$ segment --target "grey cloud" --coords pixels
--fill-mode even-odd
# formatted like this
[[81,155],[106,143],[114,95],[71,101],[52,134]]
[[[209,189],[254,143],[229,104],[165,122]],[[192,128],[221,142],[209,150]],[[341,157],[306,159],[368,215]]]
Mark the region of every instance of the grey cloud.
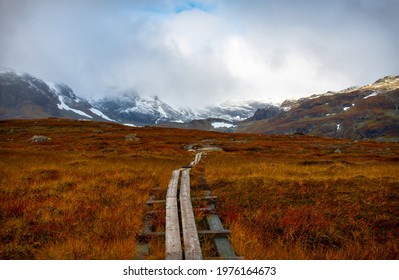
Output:
[[[12,1],[0,0],[0,66],[7,66],[20,71],[26,71],[45,79],[66,82],[79,94],[89,97],[104,95],[108,88],[119,89],[134,88],[142,95],[158,95],[163,99],[174,104],[191,106],[206,105],[230,99],[261,98],[271,96],[277,99],[367,83],[385,75],[399,73],[399,63],[397,53],[399,39],[396,35],[399,24],[399,3],[393,0],[283,1],[272,0],[230,1],[197,0],[213,8],[208,15],[203,11],[189,10],[175,16],[174,9],[178,6],[185,6],[187,1],[127,1],[110,1],[16,0]],[[231,70],[233,57],[226,57],[233,39],[241,43],[235,53],[244,63],[249,61],[255,65],[247,65],[248,73],[241,69]],[[264,75],[264,81],[250,77]],[[252,72],[258,68],[261,73]]]

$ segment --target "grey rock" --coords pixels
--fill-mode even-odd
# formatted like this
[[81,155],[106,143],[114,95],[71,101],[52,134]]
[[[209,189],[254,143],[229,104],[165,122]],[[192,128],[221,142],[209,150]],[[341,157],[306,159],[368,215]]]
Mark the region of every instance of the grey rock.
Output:
[[40,142],[44,142],[51,141],[51,138],[45,136],[39,135],[35,135],[28,141],[35,143]]

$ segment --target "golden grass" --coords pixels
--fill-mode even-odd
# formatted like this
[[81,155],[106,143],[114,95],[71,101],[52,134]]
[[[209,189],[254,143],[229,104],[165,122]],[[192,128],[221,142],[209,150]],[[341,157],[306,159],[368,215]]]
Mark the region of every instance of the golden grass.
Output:
[[[152,239],[149,244],[149,254],[143,257],[137,237],[143,227],[145,212],[150,208],[145,204],[154,188],[159,187],[155,199],[163,199],[172,171],[194,160],[194,153],[183,148],[188,144],[220,146],[224,152],[210,152],[191,172],[192,196],[201,196],[206,188],[218,197],[216,208],[225,226],[231,230],[231,242],[237,253],[247,259],[399,259],[399,144],[361,141],[357,143],[348,140],[298,136],[272,136],[214,133],[201,131],[152,128],[131,128],[113,124],[53,119],[44,120],[0,122],[0,259],[133,259],[137,258],[164,259],[164,238]],[[163,206],[153,207],[160,210],[152,220],[153,230],[163,231],[165,220]],[[212,240],[202,238],[204,257],[217,257]],[[52,141],[32,144],[28,140],[35,134],[49,136]],[[204,214],[195,209],[199,229],[206,227]],[[204,203],[195,202],[194,208],[207,207]]]
[[[182,165],[184,161],[184,150],[177,151],[167,146],[162,149],[162,142],[146,144],[126,141],[124,135],[131,133],[131,129],[118,126],[111,127],[107,124],[98,124],[82,122],[48,120],[35,123],[26,121],[21,125],[10,122],[15,131],[11,134],[2,126],[0,169],[0,259],[131,259],[137,256],[137,235],[142,229],[144,213],[150,190],[161,185],[163,192],[170,176],[170,171]],[[54,140],[44,143],[29,143],[28,139],[36,133],[44,134]],[[141,142],[151,142],[148,135],[142,136]],[[103,129],[101,133],[92,132],[99,127]],[[17,133],[18,129],[24,133]]]
[[[2,220],[7,218],[1,231],[1,236],[7,240],[3,258],[14,258],[71,259],[127,259],[132,258],[135,250],[135,238],[141,227],[145,202],[151,189],[167,179],[167,174],[162,170],[170,164],[166,162],[149,160],[132,161],[128,156],[108,156],[104,159],[98,159],[86,155],[83,161],[80,155],[58,153],[55,158],[53,152],[41,152],[32,158],[24,154],[2,164],[1,169],[7,175],[2,178],[1,187],[1,200]],[[118,247],[127,249],[116,251]],[[16,252],[13,247],[19,248]]]
[[[231,241],[238,254],[248,259],[399,259],[399,166],[397,144],[387,149],[388,144],[364,143],[351,143],[353,149],[345,153],[327,152],[334,143],[325,140],[324,146],[315,154],[302,152],[306,145],[312,146],[317,139],[313,140],[309,138],[299,146],[287,143],[283,146],[275,146],[276,152],[261,150],[255,153],[248,152],[248,148],[235,150],[228,153],[210,154],[204,164],[204,175],[213,194],[219,196],[218,210],[224,222],[232,230]],[[262,146],[262,142],[253,142],[254,148]],[[286,154],[281,153],[280,149],[286,149]]]

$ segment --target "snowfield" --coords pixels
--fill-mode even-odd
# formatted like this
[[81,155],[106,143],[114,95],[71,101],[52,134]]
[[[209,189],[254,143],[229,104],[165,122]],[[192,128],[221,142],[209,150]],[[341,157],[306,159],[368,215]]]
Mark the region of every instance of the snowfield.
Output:
[[93,108],[88,109],[93,113],[107,120],[114,122],[116,122],[116,121],[111,119],[108,117],[103,113],[97,109]]
[[236,126],[236,125],[224,122],[212,122],[211,125],[215,128],[231,128]]
[[58,94],[58,98],[61,104],[57,104],[58,108],[60,109],[72,111],[77,114],[93,119],[91,118],[93,117],[87,114],[82,111],[75,109],[71,108],[67,105],[65,104],[63,100],[63,96],[59,95]]

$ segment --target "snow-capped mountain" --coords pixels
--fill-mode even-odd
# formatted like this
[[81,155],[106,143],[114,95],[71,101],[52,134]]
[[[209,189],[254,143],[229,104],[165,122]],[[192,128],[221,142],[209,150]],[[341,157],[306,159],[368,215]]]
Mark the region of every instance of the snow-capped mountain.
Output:
[[278,106],[263,102],[257,101],[237,101],[233,102],[229,101],[217,106],[211,106],[207,107],[203,110],[199,111],[200,119],[211,118],[222,119],[226,120],[230,122],[237,122],[242,121],[249,118],[253,116],[256,111],[260,108],[265,108],[274,107],[278,108]]
[[156,124],[167,121],[172,122],[184,122],[190,120],[190,116],[185,115],[185,113],[177,110],[162,101],[156,96],[149,98],[142,98],[134,91],[127,91],[119,95],[111,97],[107,97],[93,102],[94,105],[107,115],[119,122],[131,122],[142,125],[151,124]]
[[186,123],[193,120],[206,119],[220,119],[235,123],[243,120],[252,116],[258,108],[273,106],[266,103],[254,101],[232,102],[227,102],[217,106],[217,105],[195,110],[186,108],[175,109],[161,100],[157,97],[145,98],[140,97],[135,91],[127,91],[123,93],[112,97],[108,97],[95,101],[92,103],[108,116],[120,122],[124,122],[128,121],[140,124],[182,123]]
[[72,89],[66,85],[43,81],[26,73],[17,73],[7,70],[0,72],[0,118],[5,119],[20,118],[20,119],[56,117],[93,120],[105,121],[113,121],[96,108],[92,106],[89,102],[75,95]]
[[7,70],[0,70],[0,119],[29,119],[54,117],[103,121],[113,121],[130,125],[153,125],[170,127],[191,128],[208,130],[280,134],[292,134],[296,133],[322,136],[361,139],[367,138],[397,141],[399,128],[399,76],[388,76],[366,86],[349,88],[338,92],[330,92],[314,95],[296,100],[285,101],[279,106],[255,101],[251,102],[229,102],[196,110],[184,108],[176,109],[156,97],[143,98],[133,91],[128,91],[121,94],[95,101],[89,101],[78,97],[68,85],[44,81],[26,73],[22,74]]
[[77,96],[68,85],[41,80],[27,73],[18,73],[8,70],[1,70],[0,75],[0,119],[21,118],[34,118],[63,117],[67,118],[109,121],[115,121],[123,124],[140,125],[177,124],[189,123],[194,120],[209,119],[217,119],[232,124],[236,123],[252,116],[258,108],[262,108],[270,106],[269,104],[255,101],[229,102],[196,110],[185,108],[176,109],[164,102],[158,97],[143,98],[136,92],[132,90],[106,97],[98,100],[88,101]]

